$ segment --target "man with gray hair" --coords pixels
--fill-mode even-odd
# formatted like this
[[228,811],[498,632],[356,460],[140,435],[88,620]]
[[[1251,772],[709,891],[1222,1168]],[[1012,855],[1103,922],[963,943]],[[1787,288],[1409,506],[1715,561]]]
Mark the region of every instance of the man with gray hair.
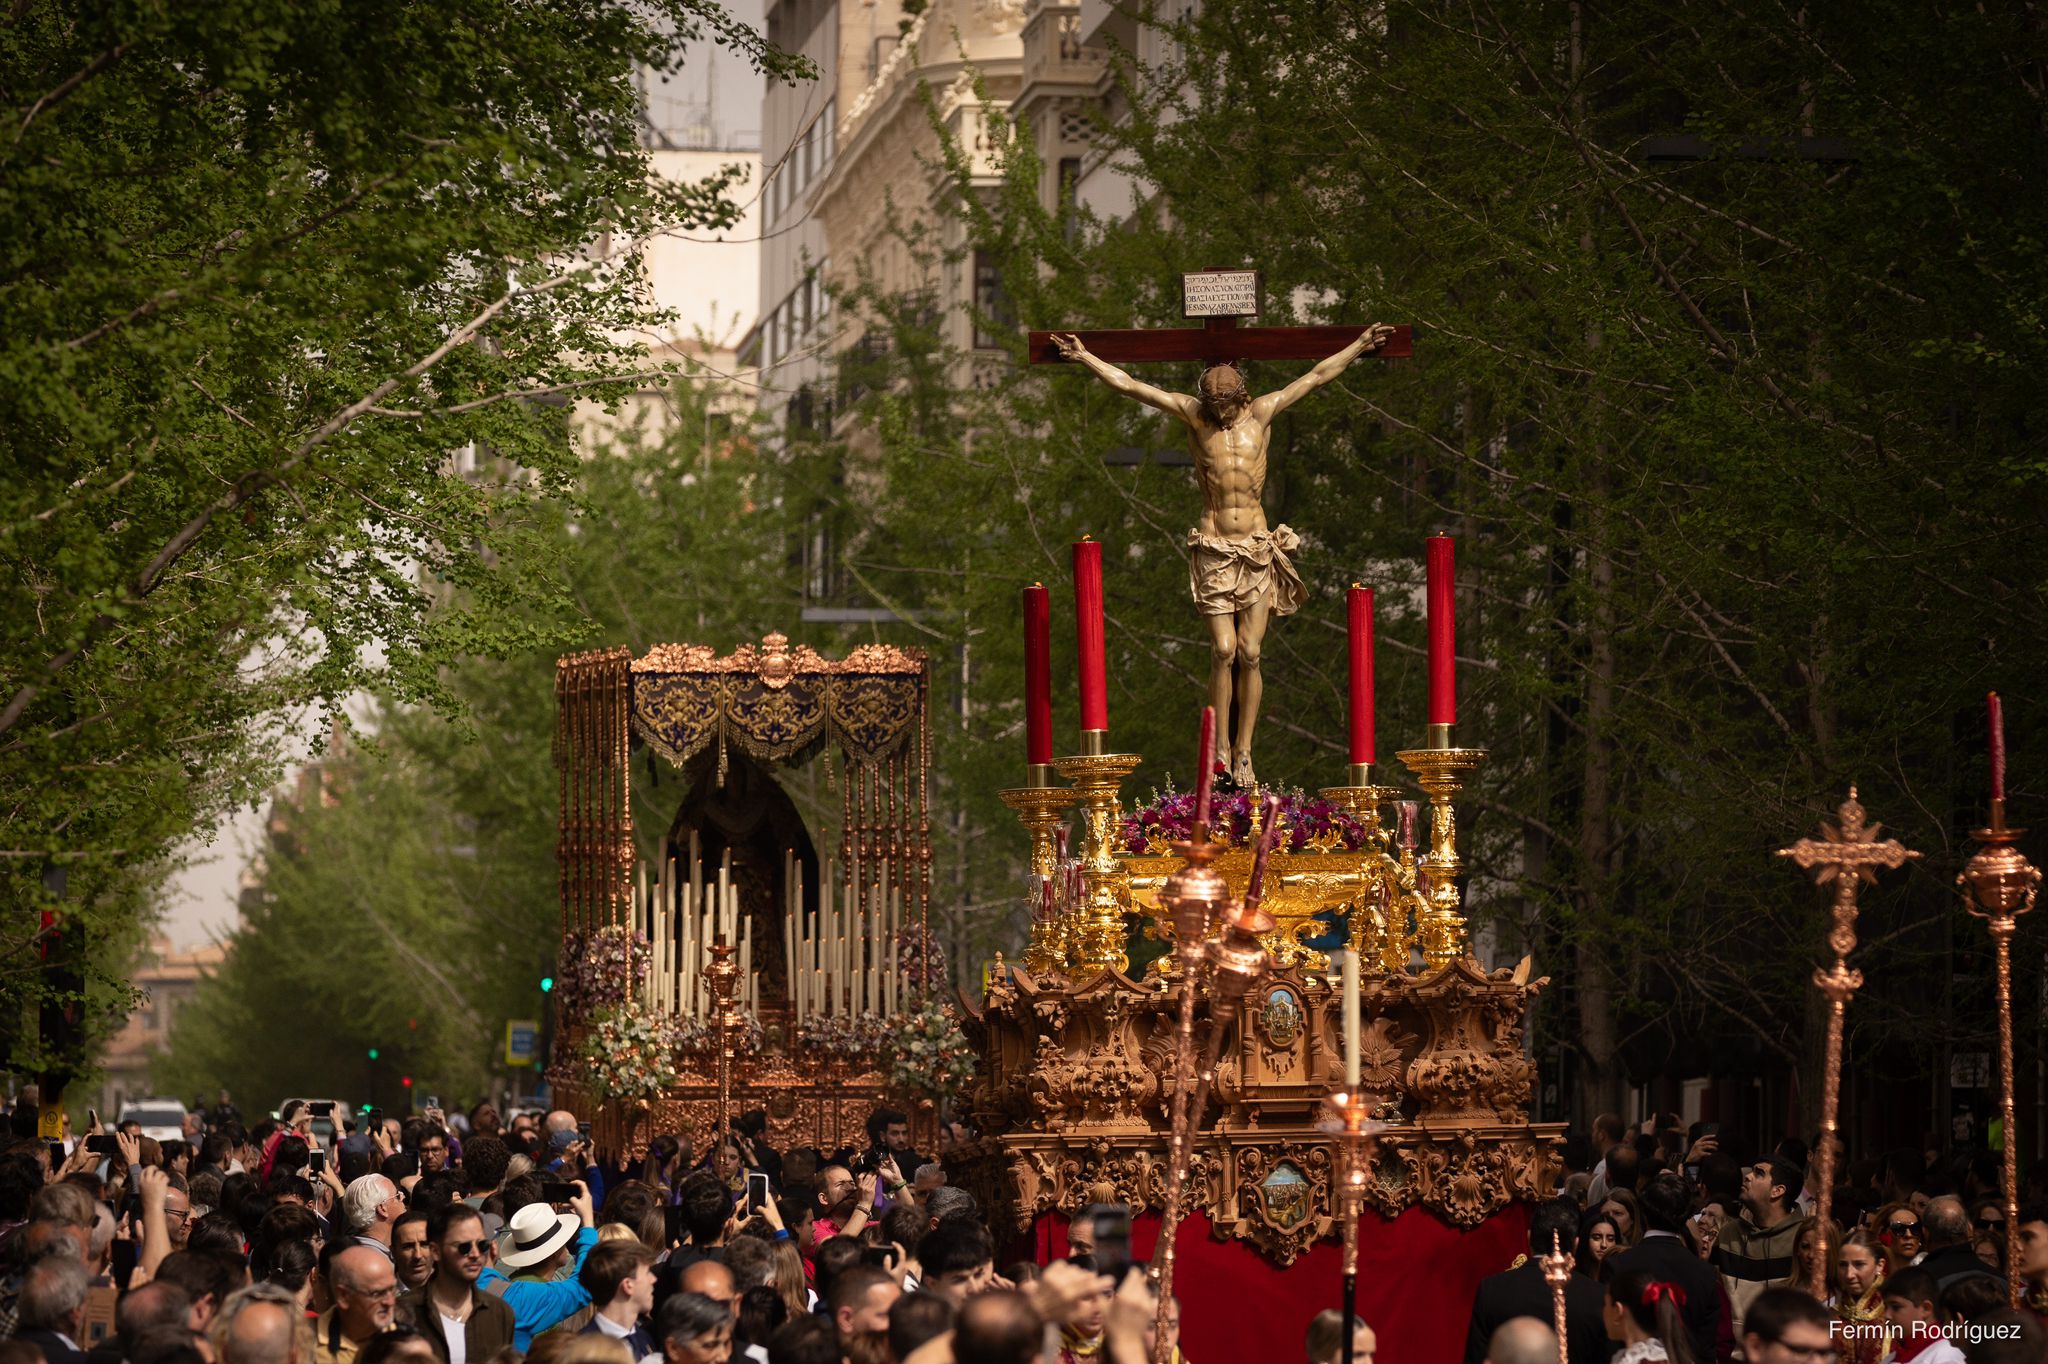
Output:
[[1552,1327],[1533,1317],[1522,1316],[1511,1319],[1499,1326],[1490,1337],[1485,1364],[1560,1364],[1559,1343]]
[[374,1248],[357,1245],[333,1255],[328,1273],[336,1305],[315,1319],[313,1357],[316,1364],[352,1364],[361,1347],[392,1325],[398,1289],[396,1275],[387,1251],[381,1257]]
[[1972,1247],[1973,1224],[1963,1203],[1958,1197],[1944,1195],[1930,1200],[1921,1214],[1925,1254],[1918,1267],[1933,1275],[1940,1290],[1944,1292],[1959,1280],[1972,1277],[1996,1277],[1991,1269],[1975,1253]]
[[242,1287],[230,1296],[215,1319],[211,1335],[216,1360],[221,1364],[301,1364],[302,1354],[300,1321],[302,1313],[293,1294],[277,1283],[261,1282]]
[[392,1227],[407,1209],[396,1185],[382,1174],[370,1173],[359,1177],[347,1186],[343,1199],[343,1211],[354,1244],[378,1250],[389,1261],[392,1257]]
[[90,1276],[84,1264],[67,1256],[52,1256],[31,1267],[24,1279],[19,1302],[19,1324],[14,1339],[39,1347],[47,1364],[85,1364],[85,1352],[77,1342],[82,1333]]
[[935,1230],[941,1222],[956,1218],[977,1218],[979,1214],[977,1201],[967,1191],[956,1186],[946,1185],[933,1190],[926,1203],[925,1209],[929,1216],[929,1227]]

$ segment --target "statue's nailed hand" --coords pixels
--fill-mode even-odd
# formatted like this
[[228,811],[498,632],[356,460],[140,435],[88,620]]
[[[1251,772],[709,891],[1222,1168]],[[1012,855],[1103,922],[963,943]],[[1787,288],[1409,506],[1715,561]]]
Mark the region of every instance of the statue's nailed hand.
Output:
[[1070,334],[1053,333],[1050,337],[1063,359],[1078,360],[1089,353],[1077,335]]
[[1395,334],[1396,328],[1390,324],[1372,324],[1367,331],[1363,348],[1360,354],[1372,354],[1382,349]]

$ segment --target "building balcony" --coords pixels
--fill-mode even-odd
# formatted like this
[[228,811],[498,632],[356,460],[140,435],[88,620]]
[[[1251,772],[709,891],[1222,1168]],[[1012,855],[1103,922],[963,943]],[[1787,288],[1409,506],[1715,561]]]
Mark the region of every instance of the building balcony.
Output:
[[1035,6],[1023,30],[1022,88],[1018,103],[1021,108],[1039,95],[1052,92],[1039,89],[1045,86],[1064,87],[1060,94],[1093,89],[1107,65],[1106,50],[1082,45],[1079,3],[1048,3]]

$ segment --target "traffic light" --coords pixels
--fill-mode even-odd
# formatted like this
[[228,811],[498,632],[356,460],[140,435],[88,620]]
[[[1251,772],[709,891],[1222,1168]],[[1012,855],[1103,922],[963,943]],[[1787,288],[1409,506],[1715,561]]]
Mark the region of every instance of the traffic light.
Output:
[[544,993],[550,993],[554,987],[554,978],[551,976],[542,976],[540,983],[540,990]]
[[377,1047],[373,1046],[368,1048],[367,1055],[369,1060],[374,1061],[378,1060],[380,1053]]
[[402,1076],[400,1082],[402,1087],[408,1089],[412,1088],[413,1082],[412,1077],[408,1076]]

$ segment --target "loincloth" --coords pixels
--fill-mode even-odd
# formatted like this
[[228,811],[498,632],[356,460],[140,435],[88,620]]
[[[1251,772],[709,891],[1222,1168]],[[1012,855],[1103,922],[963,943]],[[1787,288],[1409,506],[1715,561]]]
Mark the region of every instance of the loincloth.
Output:
[[1202,615],[1234,614],[1262,602],[1269,604],[1274,615],[1283,616],[1298,610],[1306,598],[1305,586],[1287,554],[1300,546],[1299,536],[1285,525],[1240,537],[1227,537],[1190,530],[1186,540],[1192,597]]

